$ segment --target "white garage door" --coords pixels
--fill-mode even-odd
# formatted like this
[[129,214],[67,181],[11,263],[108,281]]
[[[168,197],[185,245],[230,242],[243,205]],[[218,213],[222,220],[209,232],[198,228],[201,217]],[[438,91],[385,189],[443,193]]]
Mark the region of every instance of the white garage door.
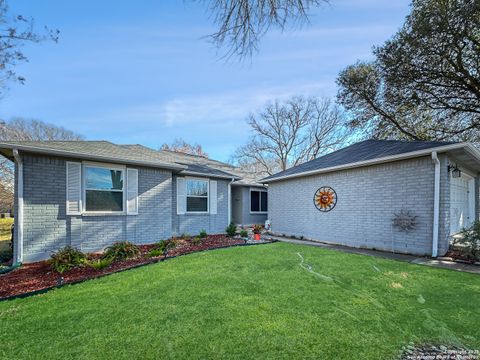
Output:
[[453,234],[457,233],[463,229],[461,228],[468,227],[473,221],[475,216],[474,211],[475,206],[474,201],[474,179],[468,175],[462,172],[461,178],[451,178],[450,199],[450,233]]

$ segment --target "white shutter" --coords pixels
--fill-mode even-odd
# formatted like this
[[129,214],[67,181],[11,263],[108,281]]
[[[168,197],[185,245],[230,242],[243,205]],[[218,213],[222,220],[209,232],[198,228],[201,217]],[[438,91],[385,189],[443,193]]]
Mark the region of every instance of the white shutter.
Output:
[[209,204],[210,214],[217,214],[217,181],[211,180],[210,181],[209,201],[211,203]]
[[138,214],[138,169],[132,169],[128,168],[127,171],[127,214],[130,215],[134,215]]
[[185,214],[186,210],[186,183],[185,178],[178,177],[177,180],[176,186],[177,198],[177,214]]
[[81,201],[82,197],[81,190],[81,163],[73,162],[66,162],[66,211],[67,215],[76,215],[81,214],[82,210],[82,205]]

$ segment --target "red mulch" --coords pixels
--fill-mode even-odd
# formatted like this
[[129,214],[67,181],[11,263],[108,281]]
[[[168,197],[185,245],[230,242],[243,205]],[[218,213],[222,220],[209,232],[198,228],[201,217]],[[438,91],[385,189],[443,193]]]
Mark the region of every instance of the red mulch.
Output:
[[[138,258],[121,261],[116,261],[106,268],[101,270],[97,270],[91,267],[87,266],[76,268],[62,274],[55,272],[47,261],[26,264],[21,267],[6,274],[0,276],[0,299],[16,296],[35,291],[46,289],[54,286],[59,285],[59,280],[63,277],[63,283],[72,283],[94,278],[144,264],[152,263],[164,258],[166,256],[152,257],[147,257],[148,252],[157,245],[153,244],[151,245],[140,245],[141,254]],[[166,258],[216,248],[244,244],[244,240],[241,239],[229,238],[224,235],[210,235],[198,245],[193,245],[189,240],[177,239],[177,246],[173,249],[169,250]],[[90,257],[100,257],[99,253]]]

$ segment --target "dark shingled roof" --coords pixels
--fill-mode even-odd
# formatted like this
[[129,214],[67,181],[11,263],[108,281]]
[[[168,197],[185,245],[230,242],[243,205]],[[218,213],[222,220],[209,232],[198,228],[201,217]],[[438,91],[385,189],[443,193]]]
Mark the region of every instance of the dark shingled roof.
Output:
[[402,154],[443,146],[456,143],[454,142],[428,141],[407,141],[385,140],[366,140],[352,145],[310,161],[288,169],[261,180],[265,182],[286,176],[295,175],[299,175],[306,172],[324,169],[353,163]]
[[170,168],[181,172],[190,173],[212,177],[229,178],[241,178],[236,173],[234,167],[218,161],[199,156],[184,154],[161,150],[159,151],[137,144],[131,145],[119,145],[106,141],[5,141],[0,143],[0,153],[7,157],[10,155],[1,149],[11,149],[17,147],[21,150],[33,152],[57,154],[60,156],[68,156],[74,158],[91,159],[95,160],[157,167]]

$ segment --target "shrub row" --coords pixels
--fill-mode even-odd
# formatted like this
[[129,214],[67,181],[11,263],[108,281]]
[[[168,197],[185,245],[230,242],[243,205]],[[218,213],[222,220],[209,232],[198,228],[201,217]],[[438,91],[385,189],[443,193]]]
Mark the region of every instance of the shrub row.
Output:
[[140,255],[140,250],[137,245],[127,241],[121,241],[113,244],[107,248],[99,259],[88,259],[87,255],[78,249],[68,246],[61,249],[51,255],[51,265],[53,269],[59,273],[63,273],[77,267],[88,266],[100,270],[105,268],[115,261],[124,260],[137,257]]
[[[54,270],[59,273],[63,273],[77,267],[89,266],[98,270],[106,268],[115,261],[125,260],[138,257],[140,254],[140,250],[138,246],[128,241],[119,241],[106,248],[104,252],[100,258],[89,259],[87,255],[78,249],[68,246],[61,249],[51,255],[51,264]],[[148,253],[148,257],[156,257],[166,255],[169,250],[175,248],[178,244],[175,239],[160,240],[155,247]],[[178,238],[188,240],[195,246],[201,245],[208,235],[205,230],[201,230],[197,236],[192,237],[188,234],[183,234]],[[232,222],[226,229],[227,234],[231,237],[235,236],[237,228]],[[240,235],[246,237],[247,235],[246,231],[241,231]]]

